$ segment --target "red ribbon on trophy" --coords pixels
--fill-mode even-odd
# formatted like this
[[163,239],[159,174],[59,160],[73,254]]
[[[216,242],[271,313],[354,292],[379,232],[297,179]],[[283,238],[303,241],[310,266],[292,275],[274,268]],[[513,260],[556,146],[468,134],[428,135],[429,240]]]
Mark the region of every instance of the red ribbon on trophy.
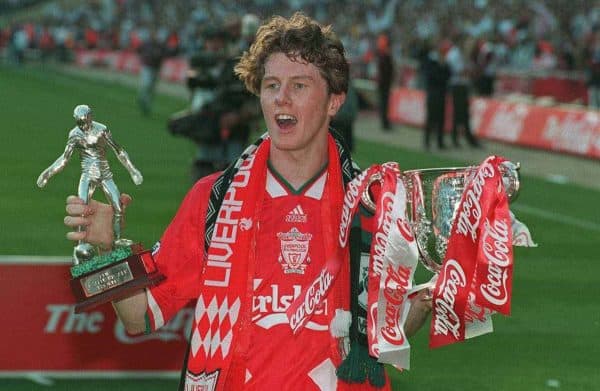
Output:
[[379,358],[379,362],[391,364],[398,368],[408,369],[410,362],[410,345],[404,331],[404,326],[410,306],[408,294],[412,287],[413,275],[418,263],[418,248],[406,212],[407,202],[407,192],[397,163],[391,162],[380,165],[381,189],[376,200],[376,210],[375,214],[376,228],[373,234],[370,255],[367,326],[370,353]]
[[502,182],[502,174],[498,166],[506,159],[490,155],[478,168],[464,190],[453,225],[445,258],[437,280],[433,295],[430,337],[430,347],[437,347],[461,341],[469,334],[467,329],[474,320],[485,321],[492,312],[499,312],[506,315],[510,314],[513,263],[511,218],[508,206],[508,198]]
[[367,336],[370,355],[378,358],[379,362],[392,364],[398,368],[409,368],[410,358],[410,345],[404,333],[404,324],[410,307],[408,294],[412,287],[413,276],[418,262],[418,250],[414,236],[406,215],[407,193],[398,164],[393,161],[379,165],[373,165],[350,183],[345,199],[342,222],[340,244],[344,245],[347,239],[351,218],[364,192],[370,188],[372,182],[379,181],[379,188],[373,195],[374,223],[369,259],[367,305]]

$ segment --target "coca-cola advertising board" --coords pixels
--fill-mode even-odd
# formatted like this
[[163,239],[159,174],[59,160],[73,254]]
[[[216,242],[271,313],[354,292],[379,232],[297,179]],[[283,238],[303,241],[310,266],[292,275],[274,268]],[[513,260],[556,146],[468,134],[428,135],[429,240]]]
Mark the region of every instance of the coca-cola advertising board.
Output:
[[73,309],[75,302],[68,283],[70,260],[57,258],[16,257],[10,258],[4,257],[0,262],[0,299],[5,316],[0,324],[0,344],[3,352],[0,356],[0,372],[17,372],[106,371],[115,372],[180,371],[185,352],[193,315],[192,308],[184,308],[165,326],[153,334],[133,336],[126,333],[121,322],[117,320],[111,305],[107,304],[80,314],[74,314]]
[[[595,159],[600,159],[600,111],[580,108],[546,107],[527,103],[513,102],[483,98],[472,98],[470,107],[472,131],[480,138],[500,141],[504,143],[531,147]],[[425,94],[421,91],[404,88],[396,88],[391,92],[389,111],[390,119],[395,122],[423,128],[425,120]],[[451,119],[451,110],[447,106],[445,130],[449,131]],[[447,100],[449,107],[452,100]]]
[[471,109],[473,124],[477,134],[481,137],[521,145],[588,157],[596,159],[600,159],[600,112],[595,110],[589,110],[539,106],[522,103],[513,103],[490,99],[478,98],[472,100]]

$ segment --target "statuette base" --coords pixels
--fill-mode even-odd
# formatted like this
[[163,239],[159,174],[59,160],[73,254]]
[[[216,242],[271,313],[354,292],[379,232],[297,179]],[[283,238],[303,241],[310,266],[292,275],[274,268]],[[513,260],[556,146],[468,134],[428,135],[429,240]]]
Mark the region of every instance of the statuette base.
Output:
[[158,270],[149,250],[143,250],[140,244],[135,244],[129,247],[118,248],[109,254],[94,257],[90,261],[71,267],[72,278],[70,282],[71,288],[76,299],[75,313],[80,313],[91,309],[99,305],[124,298],[141,289],[156,284],[165,278]]

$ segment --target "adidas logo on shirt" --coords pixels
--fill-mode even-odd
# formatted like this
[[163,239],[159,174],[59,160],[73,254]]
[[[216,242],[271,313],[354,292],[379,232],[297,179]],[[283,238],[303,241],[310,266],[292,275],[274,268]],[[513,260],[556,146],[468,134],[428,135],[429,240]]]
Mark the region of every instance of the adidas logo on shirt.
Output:
[[287,214],[285,220],[286,222],[299,223],[306,223],[307,221],[307,217],[302,208],[299,204]]

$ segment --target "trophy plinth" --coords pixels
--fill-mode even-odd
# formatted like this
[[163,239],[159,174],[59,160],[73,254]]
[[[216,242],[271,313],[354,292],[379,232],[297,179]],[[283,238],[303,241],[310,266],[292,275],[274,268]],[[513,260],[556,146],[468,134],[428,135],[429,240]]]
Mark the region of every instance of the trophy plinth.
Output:
[[71,267],[71,274],[73,278],[70,282],[71,288],[76,299],[75,313],[80,313],[105,303],[126,297],[134,292],[162,281],[165,277],[158,270],[149,250],[144,250],[138,243],[131,246],[119,248],[108,254],[94,257],[89,261]]

